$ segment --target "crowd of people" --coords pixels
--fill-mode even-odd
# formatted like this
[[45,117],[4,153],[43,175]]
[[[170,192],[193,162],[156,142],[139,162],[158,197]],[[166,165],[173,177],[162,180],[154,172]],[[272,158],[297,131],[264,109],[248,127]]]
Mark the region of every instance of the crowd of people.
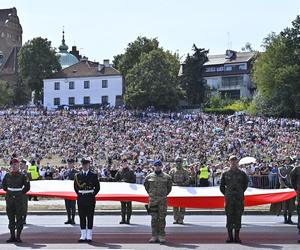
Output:
[[[245,166],[244,170],[250,177],[250,186],[264,188],[276,188],[278,184],[277,177],[278,169],[286,156],[292,156],[296,161],[300,159],[300,120],[290,119],[278,119],[263,117],[251,117],[244,114],[230,115],[216,115],[197,112],[186,113],[182,112],[156,112],[150,109],[144,111],[120,109],[88,109],[47,111],[33,107],[31,108],[17,108],[0,110],[0,156],[7,167],[11,156],[14,153],[30,161],[35,160],[38,167],[40,179],[62,179],[66,168],[64,164],[69,157],[75,158],[78,163],[84,155],[92,156],[94,169],[102,181],[114,181],[115,175],[120,167],[122,158],[126,157],[136,176],[136,182],[142,184],[146,175],[151,171],[151,165],[156,158],[164,162],[164,172],[168,173],[173,166],[176,156],[180,155],[184,160],[183,165],[188,169],[190,176],[190,185],[201,185],[199,178],[200,167],[208,166],[208,185],[218,185],[229,155],[234,154],[241,158],[245,156],[253,156],[258,161],[254,164]],[[51,165],[47,162],[53,157],[60,157],[62,165]]]

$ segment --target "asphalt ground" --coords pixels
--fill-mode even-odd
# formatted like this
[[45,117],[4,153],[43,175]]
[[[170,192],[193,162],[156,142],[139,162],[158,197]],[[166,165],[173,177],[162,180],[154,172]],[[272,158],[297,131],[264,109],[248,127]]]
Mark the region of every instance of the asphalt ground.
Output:
[[[79,224],[73,226],[64,224],[66,217],[62,215],[29,215],[27,221],[29,224],[25,226],[22,237],[24,243],[20,244],[7,244],[5,241],[9,236],[7,225],[8,221],[5,215],[0,215],[0,249],[95,249],[186,249],[296,249],[300,250],[300,244],[296,243],[299,237],[296,225],[289,225],[283,224],[283,217],[260,215],[247,215],[243,216],[243,226],[241,233],[242,244],[226,244],[225,240],[227,236],[225,226],[226,218],[222,215],[188,215],[185,219],[185,225],[174,225],[172,216],[167,216],[167,224],[166,231],[167,235],[165,244],[149,244],[148,241],[151,236],[151,230],[150,223],[151,217],[147,215],[136,215],[132,216],[131,225],[119,225],[120,216],[114,215],[96,215],[95,218],[92,243],[76,243],[80,236]],[[76,223],[80,219],[76,216]],[[296,220],[296,216],[292,219]]]

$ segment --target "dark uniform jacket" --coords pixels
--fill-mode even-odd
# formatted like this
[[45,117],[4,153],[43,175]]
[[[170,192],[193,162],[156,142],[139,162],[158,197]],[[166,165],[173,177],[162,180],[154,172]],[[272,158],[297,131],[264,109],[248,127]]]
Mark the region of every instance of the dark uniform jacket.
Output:
[[132,183],[136,183],[136,177],[133,171],[128,168],[122,168],[122,169],[118,171],[115,177],[115,180],[118,182],[123,182]]
[[278,170],[279,174],[278,176],[279,178],[280,188],[292,188],[290,176],[291,171],[293,170],[293,166],[291,165],[287,165],[289,166],[284,166],[279,168]]
[[300,166],[295,167],[292,171],[291,170],[290,177],[291,183],[293,188],[299,193],[300,193]]
[[64,177],[64,180],[74,180],[75,176],[78,172],[73,168],[74,169],[70,169],[66,170],[63,177]]
[[[16,198],[20,198],[22,199],[25,193],[26,194],[30,189],[30,182],[28,177],[24,174],[20,172],[14,173],[16,174],[8,173],[6,174],[3,180],[3,190],[6,191],[6,201],[7,199]],[[12,191],[9,189],[20,189],[18,188],[22,188],[22,191]]]
[[[94,173],[90,171],[89,170],[87,175],[86,175],[81,171],[75,175],[74,184],[74,189],[77,194],[77,199],[78,203],[85,204],[83,203],[90,202],[95,202],[95,197],[99,191],[100,189],[100,184],[98,179],[97,174]],[[87,193],[81,193],[89,190],[93,190],[93,192]]]

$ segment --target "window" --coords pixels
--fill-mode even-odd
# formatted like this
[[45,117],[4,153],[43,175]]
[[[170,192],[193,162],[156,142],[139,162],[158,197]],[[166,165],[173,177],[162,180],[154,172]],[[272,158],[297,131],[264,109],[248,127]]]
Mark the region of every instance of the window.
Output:
[[247,70],[247,65],[245,64],[240,64],[239,66],[239,70]]
[[102,104],[108,104],[108,96],[102,96]]
[[54,85],[54,90],[60,90],[60,82],[55,82]]
[[223,77],[222,80],[222,87],[226,87],[241,86],[243,83],[243,77],[241,76],[235,76],[233,77]]
[[69,97],[69,105],[75,105],[75,97]]
[[102,80],[102,88],[108,88],[108,80]]
[[207,67],[206,70],[206,72],[215,72],[216,70],[216,68],[214,67]]
[[89,89],[90,87],[90,82],[88,81],[84,81],[84,89]]
[[85,105],[89,105],[90,103],[90,97],[89,96],[85,96],[83,101]]
[[60,104],[60,98],[54,98],[54,104],[55,106],[59,106]]
[[75,85],[73,81],[70,81],[69,84],[69,89],[75,89]]
[[232,66],[225,66],[225,71],[232,71]]

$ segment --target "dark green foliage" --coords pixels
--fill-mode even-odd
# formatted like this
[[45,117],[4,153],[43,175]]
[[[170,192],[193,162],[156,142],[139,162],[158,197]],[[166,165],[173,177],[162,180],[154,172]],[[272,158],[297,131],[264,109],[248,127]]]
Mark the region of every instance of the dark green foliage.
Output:
[[29,90],[35,91],[35,101],[42,100],[43,84],[43,79],[47,78],[57,71],[61,69],[58,58],[55,53],[55,50],[51,48],[51,42],[46,39],[39,37],[31,40],[25,43],[21,49],[19,53],[19,57],[20,77],[22,84],[26,85],[31,89]]
[[253,74],[255,83],[257,87],[257,94],[254,99],[251,108],[252,112],[261,115],[285,117],[300,117],[300,28],[300,19],[299,15],[293,23],[292,28],[287,28],[277,36],[273,32],[264,40],[264,44],[266,51],[260,55],[255,64]]
[[197,48],[195,44],[193,46],[193,55],[188,55],[184,63],[183,73],[180,79],[180,83],[182,87],[186,94],[186,99],[189,105],[192,105],[204,103],[206,99],[208,89],[206,81],[203,77],[204,69],[203,65],[209,60],[207,56],[209,51],[201,48]]

